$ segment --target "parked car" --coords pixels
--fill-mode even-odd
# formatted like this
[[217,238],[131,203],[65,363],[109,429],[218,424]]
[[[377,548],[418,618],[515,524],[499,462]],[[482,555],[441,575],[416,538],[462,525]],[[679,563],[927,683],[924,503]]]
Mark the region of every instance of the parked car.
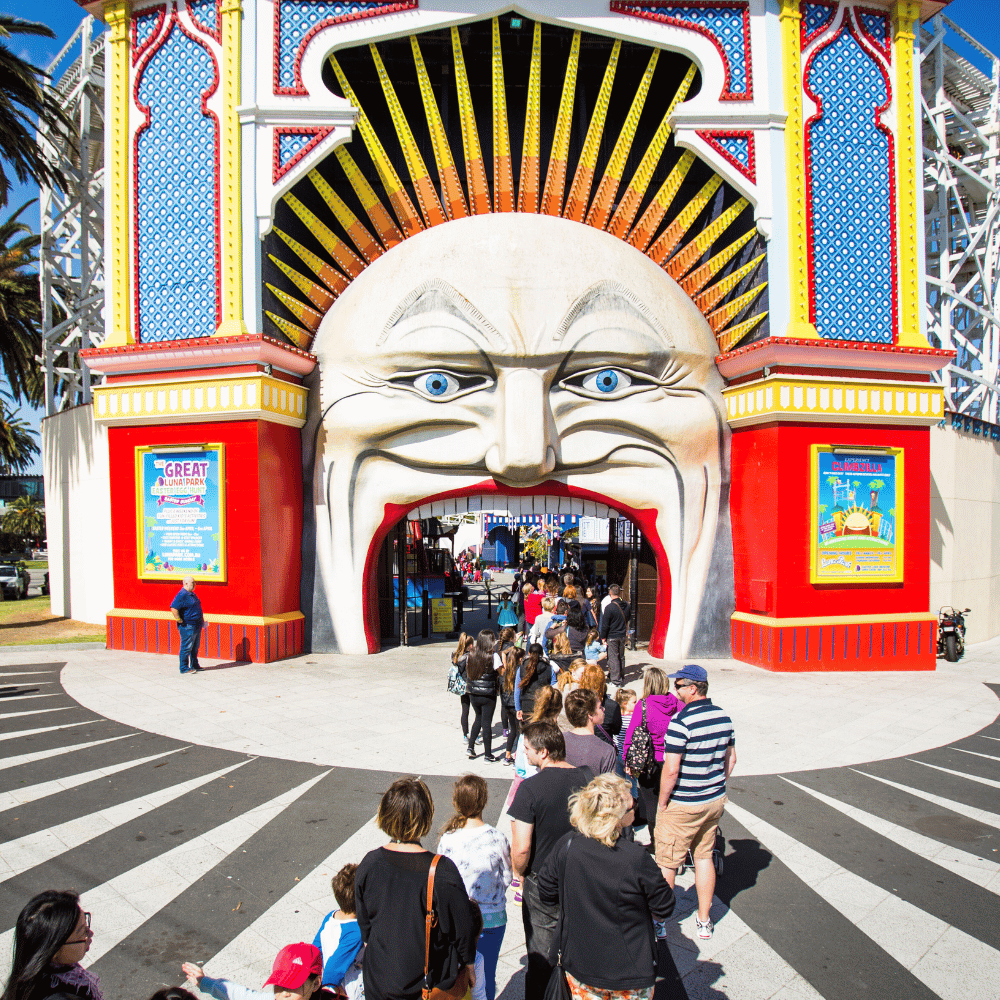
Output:
[[30,574],[23,562],[6,562],[0,564],[0,587],[3,591],[5,598],[22,599],[27,596],[30,579]]

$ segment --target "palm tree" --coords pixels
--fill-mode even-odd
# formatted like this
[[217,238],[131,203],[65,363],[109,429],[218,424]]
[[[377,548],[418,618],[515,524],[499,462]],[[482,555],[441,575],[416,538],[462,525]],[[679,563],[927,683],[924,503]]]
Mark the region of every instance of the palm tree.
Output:
[[14,35],[32,35],[54,39],[55,33],[46,25],[17,18],[0,12],[0,206],[6,205],[11,182],[6,171],[8,164],[19,182],[24,183],[30,179],[53,186],[65,187],[65,179],[61,172],[48,161],[36,140],[37,124],[47,124],[58,142],[68,142],[71,129],[70,120],[59,104],[54,94],[44,86],[46,77],[44,71],[16,56],[3,41]]
[[0,225],[0,365],[14,396],[18,401],[24,398],[36,405],[41,402],[43,386],[39,366],[35,359],[42,351],[41,312],[38,273],[31,267],[38,261],[34,253],[41,239],[19,217],[32,202],[28,202]]
[[2,520],[2,529],[20,539],[38,541],[45,535],[45,520],[44,505],[37,499],[25,495],[17,498],[8,505]]
[[31,467],[34,457],[40,453],[40,447],[34,439],[37,435],[23,418],[18,416],[18,411],[8,406],[4,399],[10,400],[12,396],[4,390],[0,390],[0,474],[8,475],[13,473],[24,472]]

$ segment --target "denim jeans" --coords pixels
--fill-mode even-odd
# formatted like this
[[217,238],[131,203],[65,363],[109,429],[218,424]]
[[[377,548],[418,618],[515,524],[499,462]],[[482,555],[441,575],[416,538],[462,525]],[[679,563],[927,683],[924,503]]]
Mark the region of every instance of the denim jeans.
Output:
[[547,985],[553,969],[560,912],[559,904],[549,905],[541,902],[536,875],[530,874],[524,877],[522,891],[522,916],[524,927],[527,962],[524,989],[524,1000],[543,1000]]
[[194,625],[178,624],[181,641],[179,663],[179,668],[181,673],[187,672],[191,669],[200,668],[197,656],[202,628],[202,624]]
[[499,956],[506,928],[506,923],[497,927],[484,929],[480,935],[477,946],[477,951],[484,957],[485,989],[487,1000],[495,1000],[496,992],[496,970]]

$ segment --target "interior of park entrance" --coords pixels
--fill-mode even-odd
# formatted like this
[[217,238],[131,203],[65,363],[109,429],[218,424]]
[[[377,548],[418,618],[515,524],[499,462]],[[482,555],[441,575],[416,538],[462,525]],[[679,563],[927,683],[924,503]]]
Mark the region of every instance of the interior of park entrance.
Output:
[[[521,493],[515,496],[477,495],[434,500],[415,507],[390,527],[379,548],[371,587],[377,595],[377,633],[382,646],[453,642],[459,634],[496,626],[502,595],[510,593],[513,577],[525,564],[540,566],[561,574],[572,569],[578,579],[592,586],[598,602],[611,584],[618,584],[633,609],[634,642],[647,644],[656,632],[666,632],[669,616],[670,573],[665,557],[658,561],[655,544],[638,523],[622,511],[599,501],[554,495]],[[471,568],[477,561],[491,571],[489,581],[476,580]]]

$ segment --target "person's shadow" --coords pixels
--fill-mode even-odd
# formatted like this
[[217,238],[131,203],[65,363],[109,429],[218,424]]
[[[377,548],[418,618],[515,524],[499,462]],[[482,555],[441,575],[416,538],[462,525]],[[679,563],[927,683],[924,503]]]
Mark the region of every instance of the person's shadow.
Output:
[[727,907],[731,907],[732,901],[738,894],[756,885],[760,873],[770,865],[773,855],[753,839],[728,840],[729,853],[724,856],[724,868],[722,876],[718,877],[715,894]]

